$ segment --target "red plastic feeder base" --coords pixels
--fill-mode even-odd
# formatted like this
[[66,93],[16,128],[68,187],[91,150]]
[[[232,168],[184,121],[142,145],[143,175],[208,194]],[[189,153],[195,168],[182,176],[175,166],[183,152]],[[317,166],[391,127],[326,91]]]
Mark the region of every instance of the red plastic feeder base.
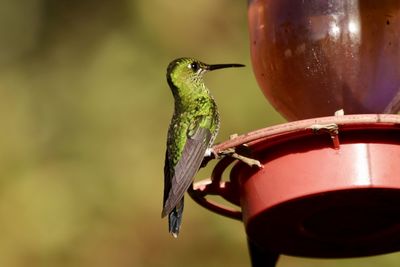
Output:
[[[259,246],[280,254],[309,257],[354,257],[381,254],[400,250],[400,115],[381,115],[350,115],[298,121],[267,128],[244,135],[216,146],[215,150],[219,151],[242,144],[247,144],[252,152],[252,158],[258,159],[263,165],[262,169],[252,168],[241,162],[236,163],[230,174],[230,181],[222,182],[221,177],[225,169],[234,160],[225,158],[216,165],[211,180],[199,182],[190,195],[200,204],[223,215],[243,220],[249,238]],[[241,206],[241,212],[223,207],[209,201],[204,197],[208,194],[217,194],[232,202]]]

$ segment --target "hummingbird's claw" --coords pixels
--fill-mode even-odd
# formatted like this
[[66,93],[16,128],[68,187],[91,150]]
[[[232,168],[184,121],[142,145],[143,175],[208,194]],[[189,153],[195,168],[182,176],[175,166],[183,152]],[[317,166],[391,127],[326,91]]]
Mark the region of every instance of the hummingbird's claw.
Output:
[[230,155],[230,156],[240,161],[241,161],[251,167],[255,166],[259,168],[263,168],[262,163],[261,165],[260,161],[247,157],[240,155],[236,153],[234,153]]
[[[211,159],[220,159],[224,157],[228,156],[243,162],[251,167],[256,166],[259,168],[263,168],[262,164],[259,161],[243,155],[241,154],[249,154],[248,152],[248,148],[245,144],[240,146],[236,148],[229,148],[225,150],[217,152],[212,148],[208,148],[205,153],[203,161],[201,165],[201,167],[205,167]],[[237,150],[239,150],[239,154],[238,152]]]
[[259,168],[263,168],[262,163],[261,165],[260,161],[253,159],[249,157],[244,156],[237,153],[235,148],[230,148],[219,152],[220,157],[229,156],[243,162],[244,163],[251,167],[256,166]]

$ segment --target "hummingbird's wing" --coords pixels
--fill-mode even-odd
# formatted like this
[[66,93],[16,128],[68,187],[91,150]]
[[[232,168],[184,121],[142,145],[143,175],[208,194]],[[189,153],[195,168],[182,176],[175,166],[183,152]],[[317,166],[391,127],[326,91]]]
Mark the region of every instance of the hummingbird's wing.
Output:
[[178,204],[193,181],[193,178],[200,167],[204,157],[205,152],[209,145],[212,134],[209,129],[199,126],[202,124],[201,120],[197,120],[193,122],[197,125],[188,128],[190,129],[195,129],[187,132],[187,139],[184,146],[181,157],[175,166],[171,166],[171,160],[169,160],[167,152],[164,170],[165,177],[164,200],[164,207],[162,213],[162,217],[163,217],[170,213]]

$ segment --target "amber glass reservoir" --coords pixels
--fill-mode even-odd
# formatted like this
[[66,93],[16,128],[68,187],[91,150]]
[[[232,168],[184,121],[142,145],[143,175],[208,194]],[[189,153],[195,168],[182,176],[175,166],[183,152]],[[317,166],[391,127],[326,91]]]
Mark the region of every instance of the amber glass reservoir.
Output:
[[265,96],[280,113],[289,120],[293,120],[332,115],[336,110],[344,109],[345,114],[394,112],[393,101],[400,101],[400,0],[249,0],[248,12],[252,62],[256,78]]

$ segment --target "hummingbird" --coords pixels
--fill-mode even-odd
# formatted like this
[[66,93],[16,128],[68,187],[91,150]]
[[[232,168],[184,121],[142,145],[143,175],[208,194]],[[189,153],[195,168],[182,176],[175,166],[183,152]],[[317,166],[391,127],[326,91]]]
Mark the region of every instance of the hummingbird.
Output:
[[245,67],[241,64],[221,64],[209,65],[192,58],[179,58],[174,60],[168,65],[167,72],[167,81],[174,97],[174,112],[168,130],[165,160],[164,171],[164,192],[162,218],[168,215],[169,227],[169,231],[175,238],[178,236],[182,220],[182,216],[184,205],[184,195],[193,182],[195,175],[201,166],[204,157],[211,154],[210,150],[219,130],[220,120],[217,106],[210,92],[204,83],[203,77],[206,72],[224,68],[237,67]]

